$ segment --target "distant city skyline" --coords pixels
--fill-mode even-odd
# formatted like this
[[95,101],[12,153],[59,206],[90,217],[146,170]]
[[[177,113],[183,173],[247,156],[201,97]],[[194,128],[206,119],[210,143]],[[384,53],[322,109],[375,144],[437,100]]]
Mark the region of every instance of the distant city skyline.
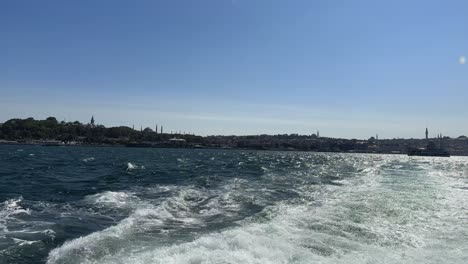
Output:
[[[251,135],[260,135],[264,134],[269,135],[287,134],[310,135],[315,135],[320,137],[320,130],[313,131],[312,133],[305,132],[305,133],[294,132],[272,133],[233,133],[229,134],[217,133],[207,133],[209,134],[194,133],[193,131],[180,129],[166,130],[163,131],[164,124],[155,123],[153,127],[140,125],[135,128],[135,123],[132,123],[132,125],[123,124],[107,125],[104,124],[108,122],[100,123],[95,123],[94,115],[90,117],[92,118],[88,121],[78,120],[57,119],[57,116],[49,115],[48,117],[55,117],[58,122],[73,122],[77,121],[83,124],[99,125],[103,125],[106,127],[116,127],[123,126],[131,128],[134,130],[141,131],[148,128],[152,131],[158,133],[177,134],[181,134],[185,135],[189,134],[205,136],[228,135],[236,135],[240,136]],[[416,139],[425,137],[426,139],[443,137],[447,136],[452,138],[456,138],[460,136],[466,136],[465,134],[456,136],[452,135],[447,135],[440,132],[436,129],[431,131],[427,126],[424,133],[425,136],[405,137],[400,136],[392,137],[379,137],[378,133],[374,135],[370,135],[369,137],[357,137],[341,136],[327,135],[323,137],[350,139],[356,139],[365,140],[369,138],[373,137],[377,139],[387,139],[404,138],[408,139],[412,138]],[[45,120],[46,117],[42,118],[35,118],[30,116],[26,118],[32,118],[36,120]],[[25,118],[19,118],[24,120]],[[0,124],[4,122],[3,120]],[[9,119],[4,121],[11,120]]]
[[88,122],[93,115],[97,124],[109,126],[149,127],[154,130],[156,124],[163,125],[166,132],[179,130],[202,135],[291,134],[314,134],[318,129],[323,137],[368,138],[377,134],[382,138],[424,138],[424,128],[429,127],[430,137],[439,134],[455,137],[468,134],[468,106],[468,67],[467,1],[401,1],[384,2],[370,1],[249,1],[245,0],[167,1],[90,1],[89,2],[41,1],[7,1],[0,3],[0,57],[0,123],[14,117],[43,119],[53,115],[59,120]]

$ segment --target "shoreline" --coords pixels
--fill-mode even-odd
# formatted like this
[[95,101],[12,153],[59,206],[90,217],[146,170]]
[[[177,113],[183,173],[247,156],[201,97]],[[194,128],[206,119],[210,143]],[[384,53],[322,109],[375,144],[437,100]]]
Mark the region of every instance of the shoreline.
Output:
[[[302,152],[325,153],[333,153],[356,154],[373,154],[396,155],[407,155],[407,153],[384,152],[380,152],[352,151],[331,151],[309,150],[294,149],[290,148],[285,149],[277,148],[267,148],[263,149],[255,148],[247,148],[225,147],[215,147],[203,146],[199,147],[191,146],[163,146],[159,145],[145,146],[130,146],[123,144],[79,144],[47,145],[39,143],[27,142],[17,142],[9,141],[7,142],[0,142],[0,146],[4,145],[27,146],[52,147],[108,147],[115,148],[119,147],[126,148],[145,148],[168,149],[187,149],[210,150],[233,150],[256,151],[281,152]],[[464,157],[468,156],[468,155],[451,155],[456,156]]]

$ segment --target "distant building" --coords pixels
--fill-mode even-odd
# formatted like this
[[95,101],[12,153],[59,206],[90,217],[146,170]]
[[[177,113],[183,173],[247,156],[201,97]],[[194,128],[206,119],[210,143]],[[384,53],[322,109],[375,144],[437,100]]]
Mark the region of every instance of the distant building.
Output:
[[181,138],[173,138],[169,139],[169,144],[172,146],[179,146],[179,147],[187,145],[186,144],[186,140]]
[[90,121],[91,126],[94,126],[95,120],[94,121],[94,117],[93,115]]
[[428,139],[428,129],[426,126],[425,137],[427,141]]
[[172,138],[170,139],[169,140],[169,141],[174,142],[184,142],[187,140],[180,138]]

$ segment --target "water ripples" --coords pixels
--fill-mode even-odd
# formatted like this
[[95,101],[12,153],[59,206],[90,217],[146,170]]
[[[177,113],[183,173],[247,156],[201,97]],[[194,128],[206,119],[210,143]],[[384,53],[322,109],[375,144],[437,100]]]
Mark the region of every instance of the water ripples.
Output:
[[[0,149],[0,163],[14,164],[8,167],[0,166],[0,177],[8,180],[0,183],[2,203],[0,213],[0,260],[10,263],[313,263],[440,263],[464,263],[467,258],[467,199],[468,179],[465,174],[468,163],[467,158],[411,158],[406,156],[288,152],[101,148],[57,148],[25,147],[19,152],[10,146]],[[450,256],[444,258],[442,252],[449,252]],[[13,184],[21,187],[13,190]]]

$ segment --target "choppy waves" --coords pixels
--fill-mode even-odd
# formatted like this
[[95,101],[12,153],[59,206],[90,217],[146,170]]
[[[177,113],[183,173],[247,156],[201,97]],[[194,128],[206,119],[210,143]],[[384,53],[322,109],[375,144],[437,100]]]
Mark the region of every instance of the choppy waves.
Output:
[[[352,163],[357,177],[340,177],[340,171],[325,171],[335,184],[317,186],[313,184],[303,185],[312,175],[288,175],[289,179],[278,175],[264,175],[263,189],[255,183],[243,180],[241,188],[235,188],[236,180],[227,182],[215,191],[198,190],[191,187],[181,188],[173,186],[172,195],[158,205],[139,203],[135,204],[136,209],[130,216],[115,226],[69,242],[51,252],[48,259],[48,263],[72,263],[79,256],[77,263],[442,263],[463,263],[467,258],[466,226],[450,227],[449,220],[461,223],[467,219],[463,212],[467,203],[466,193],[451,189],[452,183],[447,183],[446,171],[422,173],[432,167],[422,164],[404,171],[405,163],[398,162],[398,158],[386,158],[379,162],[369,160],[363,163]],[[210,215],[226,215],[242,212],[246,203],[256,201],[264,207],[260,212],[239,220],[233,226],[212,232],[206,231],[176,239],[178,232],[186,233],[208,223]],[[269,205],[261,197],[275,191],[273,183],[278,177],[285,181],[297,195],[295,199],[278,201]],[[131,198],[126,194],[111,195],[117,200],[114,206],[119,206],[121,197]],[[250,183],[255,185],[256,191],[248,192]],[[450,244],[444,240],[446,236],[453,238]],[[110,193],[103,193],[101,197],[106,197]]]
[[[168,151],[142,152],[140,156],[124,156],[111,161],[98,152],[77,156],[77,166],[96,178],[93,183],[88,176],[84,184],[92,183],[85,195],[75,195],[76,199],[68,201],[40,201],[26,200],[19,196],[4,201],[0,208],[0,253],[20,263],[227,263],[467,263],[468,259],[468,180],[466,176],[468,158],[411,158],[403,156],[377,155],[218,151]],[[48,253],[41,258],[27,261],[22,254],[28,254],[21,248],[33,251],[40,248]],[[82,177],[64,179],[65,183],[83,184]]]
[[22,205],[24,201],[22,197],[19,198],[7,200],[0,207],[0,254],[7,254],[10,250],[16,246],[22,247],[41,242],[54,237],[55,233],[51,228],[51,222],[29,220],[28,217],[32,214],[32,210]]
[[49,255],[48,263],[87,263],[101,262],[109,256],[115,256],[123,251],[128,252],[139,251],[143,248],[153,247],[158,244],[162,246],[179,241],[188,241],[205,231],[209,226],[222,225],[227,225],[245,217],[257,202],[259,207],[266,202],[259,199],[253,199],[252,189],[246,188],[246,180],[234,179],[229,181],[218,189],[204,189],[194,186],[158,186],[151,188],[143,188],[138,190],[139,195],[147,199],[142,199],[134,192],[105,192],[86,197],[85,201],[98,208],[117,209],[133,209],[131,214],[116,225],[90,235],[66,242],[63,246],[52,251]]

